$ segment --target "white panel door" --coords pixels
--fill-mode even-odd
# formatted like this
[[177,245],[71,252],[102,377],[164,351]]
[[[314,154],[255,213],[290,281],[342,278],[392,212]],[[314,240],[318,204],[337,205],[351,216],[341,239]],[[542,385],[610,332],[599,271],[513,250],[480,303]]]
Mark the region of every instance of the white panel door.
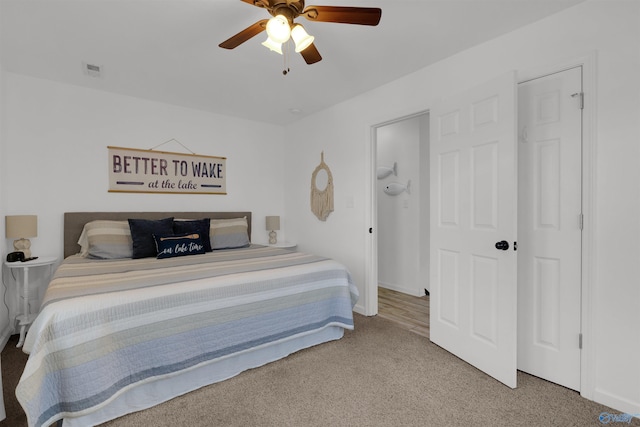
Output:
[[[432,341],[509,386],[516,387],[517,308],[516,253],[512,248],[516,237],[516,189],[516,88],[514,72],[474,89],[442,101],[431,112],[430,167],[431,179],[430,260],[431,264],[430,333]],[[508,242],[508,250],[497,249],[496,242]]]
[[575,390],[580,390],[580,351],[579,344],[581,300],[581,161],[581,111],[579,94],[582,90],[581,66],[520,84],[518,100],[519,153],[518,296],[518,368],[524,371]]

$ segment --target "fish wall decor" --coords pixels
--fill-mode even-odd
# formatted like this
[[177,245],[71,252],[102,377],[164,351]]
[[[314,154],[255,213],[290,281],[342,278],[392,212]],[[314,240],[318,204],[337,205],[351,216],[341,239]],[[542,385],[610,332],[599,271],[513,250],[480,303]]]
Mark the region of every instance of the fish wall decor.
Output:
[[384,166],[378,166],[377,169],[377,179],[383,179],[387,177],[392,174],[396,176],[397,176],[397,162],[394,162],[393,166],[392,167]]
[[406,191],[409,195],[410,193],[410,185],[411,181],[409,179],[407,183],[407,185],[395,182],[390,183],[385,186],[383,191],[387,194],[389,195],[396,196]]

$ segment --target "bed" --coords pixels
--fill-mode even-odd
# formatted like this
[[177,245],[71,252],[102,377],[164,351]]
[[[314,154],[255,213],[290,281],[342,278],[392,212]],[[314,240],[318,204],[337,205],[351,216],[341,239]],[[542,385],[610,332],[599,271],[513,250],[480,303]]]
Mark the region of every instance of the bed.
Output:
[[[24,347],[29,357],[16,391],[17,398],[26,412],[29,426],[47,426],[61,421],[64,426],[90,426],[150,407],[203,386],[230,378],[245,370],[258,367],[302,349],[341,338],[345,329],[353,329],[352,309],[359,295],[346,268],[336,261],[318,256],[250,243],[251,212],[151,212],[65,213],[64,224],[64,261],[55,272],[44,296],[40,312],[27,334]],[[105,232],[104,224],[122,226],[123,221],[134,218],[146,225],[166,224],[170,217],[175,230],[194,227],[199,220],[209,223],[211,251],[203,253],[197,244],[189,243],[199,253],[177,257],[179,246],[170,239],[196,239],[201,233],[154,237],[158,249],[167,238],[175,252],[163,258],[139,256],[136,252],[139,224],[130,222],[133,256],[120,252],[124,247],[112,231]],[[104,234],[88,245],[87,235],[96,236],[97,223]]]

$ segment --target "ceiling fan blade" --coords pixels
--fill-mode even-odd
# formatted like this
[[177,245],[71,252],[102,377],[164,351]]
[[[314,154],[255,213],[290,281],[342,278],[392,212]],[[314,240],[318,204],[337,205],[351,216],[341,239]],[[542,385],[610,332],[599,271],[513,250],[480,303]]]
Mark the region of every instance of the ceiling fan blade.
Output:
[[313,64],[322,60],[322,58],[319,52],[313,43],[307,47],[307,48],[300,52],[304,59],[307,64]]
[[253,37],[265,30],[268,19],[263,19],[246,28],[235,35],[231,37],[225,41],[219,44],[219,47],[227,49],[233,49]]
[[381,18],[381,8],[348,7],[336,6],[308,6],[302,13],[308,20],[322,22],[330,22],[352,24],[367,25],[374,26],[378,24]]

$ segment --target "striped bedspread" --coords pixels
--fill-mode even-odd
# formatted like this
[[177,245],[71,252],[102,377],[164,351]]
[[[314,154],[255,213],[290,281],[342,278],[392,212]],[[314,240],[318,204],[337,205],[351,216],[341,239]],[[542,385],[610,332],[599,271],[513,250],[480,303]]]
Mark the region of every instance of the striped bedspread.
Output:
[[312,332],[333,325],[353,329],[352,309],[359,295],[345,267],[330,259],[268,247],[253,247],[244,249],[225,250],[199,255],[165,259],[92,260],[70,256],[56,271],[44,297],[41,311],[28,332],[24,349],[30,355],[16,392],[18,399],[25,410],[30,426],[49,425],[59,419],[89,412],[106,404],[123,390],[159,377],[170,375],[245,350]]

